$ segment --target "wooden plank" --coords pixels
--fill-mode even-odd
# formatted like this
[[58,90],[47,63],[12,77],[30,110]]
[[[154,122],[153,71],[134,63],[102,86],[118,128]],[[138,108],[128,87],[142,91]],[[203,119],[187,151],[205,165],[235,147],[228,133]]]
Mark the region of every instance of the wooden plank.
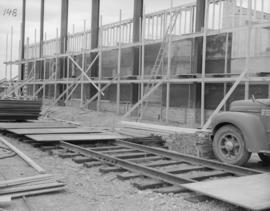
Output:
[[50,183],[38,184],[34,184],[36,185],[31,184],[24,186],[16,187],[1,189],[0,191],[0,195],[8,194],[12,194],[14,193],[30,191],[43,189],[47,188],[51,188],[62,187],[66,185],[64,183],[54,182],[48,182]]
[[57,192],[65,190],[65,187],[58,187],[54,188],[48,188],[39,190],[27,191],[28,192],[14,193],[6,196],[10,196],[13,200],[13,198],[18,198],[24,196],[32,196],[48,193]]
[[119,154],[132,153],[136,153],[141,152],[135,149],[120,149],[118,150],[109,150],[102,153],[109,154]]
[[34,162],[31,158],[26,155],[21,151],[14,146],[4,139],[0,137],[0,140],[13,151],[20,157],[30,166],[36,170],[37,172],[42,174],[46,172],[44,169]]
[[142,175],[136,173],[124,172],[126,173],[118,174],[117,177],[119,180],[127,180],[135,178],[142,176]]
[[[190,128],[185,128],[170,126],[160,125],[147,123],[133,122],[126,121],[122,121],[119,123],[125,127],[135,128],[138,129],[142,129],[146,131],[155,131],[167,133],[174,133],[172,134],[179,133],[192,133],[201,132],[202,130]],[[205,131],[207,131],[206,129]]]
[[90,150],[99,151],[107,151],[115,149],[115,150],[122,149],[126,149],[126,147],[120,146],[107,146],[109,147],[105,146],[107,147],[99,147],[89,148]]
[[8,187],[13,186],[24,184],[30,183],[32,182],[48,180],[53,178],[53,176],[49,174],[40,174],[42,175],[38,175],[29,177],[21,178],[10,180],[0,181],[0,187],[1,189],[4,188]]
[[126,137],[117,134],[111,133],[102,133],[98,134],[52,134],[44,135],[46,134],[38,135],[27,135],[25,136],[35,141],[42,142],[48,142],[67,141],[73,141],[71,142],[78,141],[87,141],[106,140],[125,139]]
[[125,169],[113,166],[114,167],[107,167],[101,168],[98,170],[102,173],[118,172],[126,172],[126,170]]
[[76,157],[71,159],[74,161],[74,162],[79,164],[87,162],[97,161],[98,160],[89,157],[85,157],[81,156],[82,157]]
[[79,134],[94,133],[101,133],[101,131],[93,130],[92,130],[88,128],[25,128],[21,129],[8,129],[6,130],[10,132],[19,135],[27,135],[44,134],[70,134],[75,133]]
[[153,162],[150,164],[146,166],[154,168],[152,167],[161,167],[173,165],[176,165],[181,164],[186,162],[180,161],[173,161],[169,160],[171,161],[164,160],[160,160],[162,161]]
[[270,174],[266,173],[262,174],[247,176],[215,180],[195,183],[183,184],[182,186],[190,190],[192,190],[211,197],[220,200],[248,209],[253,210],[264,210],[270,208]]
[[14,129],[27,128],[31,129],[29,128],[73,128],[76,126],[66,125],[62,123],[51,122],[53,123],[46,122],[44,123],[34,122],[36,123],[0,123],[0,129]]
[[165,183],[164,182],[152,179],[144,179],[146,178],[142,179],[141,180],[134,183],[132,183],[134,187],[138,188],[140,190],[152,189],[157,188],[163,187],[165,185],[169,185]]
[[112,155],[110,156],[115,157],[121,159],[127,159],[140,158],[144,158],[153,156],[153,154],[141,153],[129,153],[131,154],[117,155]]
[[62,153],[58,155],[60,158],[72,158],[80,155],[81,154],[70,152],[66,152],[68,153]]
[[188,192],[190,191],[186,189],[181,187],[175,186],[166,186],[164,187],[159,188],[152,190],[155,192],[165,194],[172,193],[176,194],[179,193]]
[[99,161],[95,161],[93,162],[87,162],[83,163],[83,166],[89,168],[99,166],[104,164],[104,163]]
[[163,158],[164,157],[155,156],[157,155],[152,155],[147,157],[133,158],[127,158],[125,159],[131,162],[138,163],[143,163],[147,162],[154,161],[162,160]]

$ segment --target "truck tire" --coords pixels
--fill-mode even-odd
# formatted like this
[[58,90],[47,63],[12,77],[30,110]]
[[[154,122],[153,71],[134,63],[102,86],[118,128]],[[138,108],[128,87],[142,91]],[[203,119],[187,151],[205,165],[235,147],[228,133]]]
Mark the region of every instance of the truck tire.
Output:
[[218,129],[214,136],[213,145],[213,150],[215,155],[217,159],[225,163],[233,165],[239,165],[241,166],[247,163],[251,155],[251,153],[247,151],[242,133],[241,132],[238,128],[232,125],[225,125]]
[[258,155],[262,162],[267,165],[270,165],[270,156],[266,155],[262,153],[258,153]]

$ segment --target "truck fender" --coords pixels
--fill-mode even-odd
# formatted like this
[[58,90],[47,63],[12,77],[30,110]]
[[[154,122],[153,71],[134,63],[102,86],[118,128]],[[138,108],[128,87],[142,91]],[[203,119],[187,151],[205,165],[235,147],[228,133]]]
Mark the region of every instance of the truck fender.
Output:
[[269,150],[270,147],[268,141],[267,132],[259,117],[253,114],[244,113],[240,112],[221,112],[213,117],[211,127],[212,125],[213,131],[213,136],[219,128],[225,125],[230,124],[231,124],[239,128],[242,133],[246,146],[247,150],[251,152],[258,152],[262,150]]

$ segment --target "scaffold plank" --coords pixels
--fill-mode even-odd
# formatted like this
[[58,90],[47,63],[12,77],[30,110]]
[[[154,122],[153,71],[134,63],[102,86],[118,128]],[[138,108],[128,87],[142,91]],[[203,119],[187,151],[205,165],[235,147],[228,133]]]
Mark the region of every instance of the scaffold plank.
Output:
[[26,135],[26,137],[38,142],[48,142],[67,141],[73,142],[80,141],[87,141],[106,140],[124,139],[127,137],[118,134],[112,133],[101,133],[97,134],[93,133],[94,134],[88,133],[90,134],[52,134],[44,135],[46,134],[38,135]]
[[95,130],[93,130],[89,128],[30,128],[31,129],[27,128],[23,129],[8,129],[9,132],[14,133],[18,135],[35,134],[71,134],[75,133],[79,134],[88,133],[101,133],[101,131]]

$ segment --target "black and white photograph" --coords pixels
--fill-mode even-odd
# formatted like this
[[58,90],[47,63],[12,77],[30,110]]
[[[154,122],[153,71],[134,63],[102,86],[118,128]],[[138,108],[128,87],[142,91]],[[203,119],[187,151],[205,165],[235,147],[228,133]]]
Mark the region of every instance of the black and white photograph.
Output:
[[0,211],[266,211],[270,211],[270,0],[0,0]]

